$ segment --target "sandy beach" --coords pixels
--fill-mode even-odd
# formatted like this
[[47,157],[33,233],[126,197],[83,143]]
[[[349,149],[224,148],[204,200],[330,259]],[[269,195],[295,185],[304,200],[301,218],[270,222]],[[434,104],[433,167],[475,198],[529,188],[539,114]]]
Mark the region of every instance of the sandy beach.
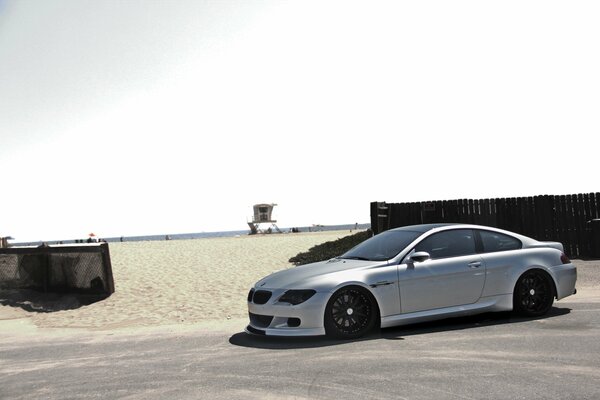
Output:
[[347,236],[350,231],[325,231],[308,233],[263,235],[186,240],[110,243],[110,251],[116,291],[113,295],[102,301],[75,309],[46,313],[29,312],[19,308],[8,306],[0,306],[0,330],[9,331],[21,330],[52,331],[56,328],[99,330],[125,329],[164,326],[178,326],[183,328],[200,324],[204,327],[218,327],[247,318],[246,297],[249,288],[257,281],[271,272],[294,267],[287,261],[291,257],[317,244]]

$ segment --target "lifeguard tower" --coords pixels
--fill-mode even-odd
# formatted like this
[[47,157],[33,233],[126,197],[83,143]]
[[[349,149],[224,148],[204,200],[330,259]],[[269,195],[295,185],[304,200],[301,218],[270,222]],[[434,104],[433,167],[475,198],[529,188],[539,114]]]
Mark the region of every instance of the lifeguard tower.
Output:
[[[276,226],[276,220],[272,219],[272,215],[273,209],[277,204],[257,204],[253,206],[254,213],[251,221],[246,223],[250,226],[250,234],[265,233],[272,233],[273,229],[279,233],[282,233],[280,229]],[[260,224],[272,224],[266,229],[262,229]]]

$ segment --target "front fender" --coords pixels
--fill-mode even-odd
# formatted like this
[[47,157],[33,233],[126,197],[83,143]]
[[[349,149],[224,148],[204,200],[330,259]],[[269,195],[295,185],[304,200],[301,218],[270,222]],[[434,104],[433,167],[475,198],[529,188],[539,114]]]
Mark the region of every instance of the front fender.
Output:
[[383,317],[400,313],[400,300],[398,284],[397,265],[386,265],[361,271],[358,275],[352,277],[348,276],[346,280],[340,280],[335,286],[331,288],[329,296],[333,295],[333,293],[342,288],[348,286],[356,286],[361,287],[369,292],[374,298],[377,304],[381,318]]

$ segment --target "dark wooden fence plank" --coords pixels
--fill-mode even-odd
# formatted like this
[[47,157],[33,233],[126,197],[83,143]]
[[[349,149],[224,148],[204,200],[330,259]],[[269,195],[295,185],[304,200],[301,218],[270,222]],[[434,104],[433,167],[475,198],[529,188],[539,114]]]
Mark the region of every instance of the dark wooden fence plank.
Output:
[[589,251],[587,243],[586,220],[585,206],[583,202],[583,194],[576,194],[577,204],[577,212],[575,217],[577,222],[577,235],[579,256],[589,254]]
[[588,193],[583,195],[584,208],[586,216],[586,222],[592,219],[593,219],[593,209],[591,199],[591,193]]
[[577,194],[578,209],[579,213],[578,220],[578,240],[579,254],[584,255],[589,254],[589,249],[587,237],[588,236],[586,231],[587,227],[587,217],[585,203],[583,194]]
[[456,200],[452,200],[446,203],[448,208],[446,213],[447,215],[446,222],[452,223],[457,222],[459,222],[458,211],[458,201]]
[[466,215],[465,213],[466,223],[473,223],[474,221],[473,204],[473,200],[471,199],[464,199],[463,204],[465,209]]
[[535,235],[532,237],[538,238],[543,238],[544,227],[543,204],[543,200],[542,196],[535,196],[534,198],[535,224]]
[[528,213],[528,197],[523,197],[521,198],[517,198],[518,207],[519,213],[519,217],[521,228],[521,232],[531,232],[530,225],[530,221]]
[[551,196],[553,200],[554,209],[553,218],[553,233],[551,237],[559,241],[563,240],[561,228],[562,228],[564,222],[562,219],[563,216],[561,206],[562,206],[560,196]]
[[505,229],[507,224],[506,221],[506,199],[504,198],[503,198],[496,199],[497,227]]
[[555,218],[555,208],[554,201],[553,197],[546,195],[543,196],[544,206],[543,211],[544,219],[543,223],[545,228],[544,230],[543,239],[548,240],[556,237],[554,218]]
[[482,211],[483,200],[474,199],[473,202],[474,222],[476,224],[480,224],[481,226],[483,218]]
[[497,226],[497,217],[495,199],[486,199],[486,207],[485,205],[487,216],[488,226],[492,226],[493,227]]
[[371,227],[371,229],[375,235],[379,233],[378,228],[377,206],[377,202],[371,202],[370,207]]
[[403,226],[407,225],[406,220],[406,209],[405,211],[406,206],[403,202],[399,204],[391,204],[391,227]]
[[526,217],[529,222],[529,234],[533,237],[535,237],[535,232],[536,234],[537,228],[535,222],[536,222],[535,215],[535,202],[533,197],[528,197],[527,200],[527,213]]
[[439,220],[435,222],[444,222],[444,213],[443,202],[441,201],[436,201],[435,204],[436,210],[436,214],[438,219]]
[[411,225],[421,224],[422,222],[422,216],[421,214],[422,206],[420,202],[414,202],[416,203],[411,203],[411,217],[412,215],[411,221]]
[[562,203],[564,216],[561,222],[561,228],[564,232],[564,239],[566,243],[566,249],[568,249],[568,254],[575,256],[577,255],[576,237],[574,228],[575,222],[573,216],[573,205],[571,201],[571,196],[561,196]]
[[487,226],[491,226],[490,221],[490,203],[489,199],[482,199],[484,200],[480,200],[481,224]]

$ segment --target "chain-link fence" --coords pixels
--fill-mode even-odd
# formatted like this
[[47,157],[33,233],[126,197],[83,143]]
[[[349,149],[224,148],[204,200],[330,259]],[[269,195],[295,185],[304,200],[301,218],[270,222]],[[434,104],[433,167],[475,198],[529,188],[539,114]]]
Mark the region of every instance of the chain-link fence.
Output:
[[68,246],[18,247],[0,249],[0,290],[7,289],[30,289],[46,292],[87,294],[107,297],[114,292],[114,284],[110,259],[108,243]]

